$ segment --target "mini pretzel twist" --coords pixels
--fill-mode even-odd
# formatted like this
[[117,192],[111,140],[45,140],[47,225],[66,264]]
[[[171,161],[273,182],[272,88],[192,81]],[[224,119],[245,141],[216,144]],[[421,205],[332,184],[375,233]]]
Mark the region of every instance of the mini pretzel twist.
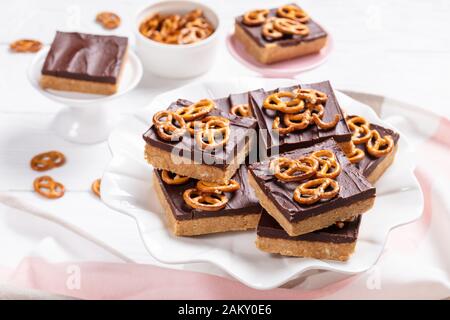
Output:
[[279,91],[281,92],[274,93],[270,95],[264,100],[263,107],[267,109],[278,111],[284,113],[291,113],[291,114],[300,112],[304,109],[305,105],[304,101],[297,98],[294,93],[287,91]]
[[240,184],[236,181],[232,179],[231,179],[224,183],[218,183],[202,181],[198,181],[196,187],[198,191],[205,193],[214,193],[231,192],[238,191],[236,190],[240,189]]
[[53,168],[62,166],[65,162],[66,160],[65,155],[58,151],[49,151],[47,152],[41,153],[35,156],[31,159],[30,164],[31,168],[36,171],[45,171]]
[[265,39],[270,41],[271,40],[275,40],[279,39],[283,37],[283,33],[275,29],[273,23],[276,18],[272,17],[272,18],[267,19],[262,28],[262,34]]
[[186,131],[186,124],[184,120],[181,116],[176,113],[169,111],[160,111],[154,115],[153,119],[153,123],[155,126],[157,135],[164,140],[169,141],[178,141]]
[[200,118],[204,116],[214,109],[215,108],[215,104],[212,100],[208,99],[202,99],[195,103],[188,106],[179,108],[175,112],[182,117],[186,121],[192,121]]
[[239,104],[231,107],[230,112],[231,114],[242,117],[249,117],[251,116],[251,112],[250,108],[248,104]]
[[310,205],[315,203],[321,200],[328,200],[333,198],[339,194],[340,187],[337,181],[330,178],[317,178],[319,179],[310,180],[300,185],[295,189],[294,194],[294,200],[301,204]]
[[353,145],[353,149],[351,153],[347,154],[347,157],[351,163],[356,164],[354,163],[359,163],[365,156],[365,152],[362,150],[358,148]]
[[319,165],[318,161],[312,157],[306,156],[296,160],[282,157],[277,159],[272,160],[269,166],[275,177],[280,180],[286,182],[301,181],[312,177],[315,175]]
[[186,176],[182,176],[171,172],[166,170],[162,170],[161,175],[162,180],[167,184],[172,185],[180,185],[184,184],[188,182],[190,178]]
[[[206,122],[205,126],[200,130],[195,133],[195,137],[197,144],[201,149],[206,150],[212,150],[224,145],[228,142],[230,133],[230,129],[229,124],[221,120],[213,119]],[[215,138],[219,135],[219,139]]]
[[317,159],[319,163],[319,168],[317,172],[317,178],[328,178],[333,179],[337,177],[341,173],[342,169],[336,158],[335,154],[329,150],[319,150],[312,153],[311,156]]
[[54,199],[62,197],[64,195],[65,191],[64,185],[54,180],[49,176],[43,176],[36,178],[33,183],[34,190],[41,195],[45,197],[50,199]]
[[42,47],[42,43],[40,41],[29,39],[23,39],[12,42],[10,45],[10,50],[14,52],[23,53],[29,52],[32,53],[38,52]]
[[265,9],[260,9],[251,11],[245,13],[243,17],[243,23],[248,26],[258,26],[262,25],[265,21],[269,13],[269,10]]
[[381,157],[386,155],[391,152],[394,146],[394,142],[391,136],[389,135],[382,137],[381,136],[378,131],[374,130],[371,130],[372,134],[370,139],[369,140],[366,144],[366,148],[368,153],[374,157]]
[[337,127],[336,126],[340,120],[340,116],[337,114],[335,114],[334,119],[328,122],[324,122],[317,114],[313,114],[312,117],[312,119],[317,126],[318,127],[321,129],[325,130],[329,130],[335,127]]
[[191,44],[199,41],[204,39],[208,37],[210,33],[205,29],[200,28],[195,26],[190,26],[192,27],[186,27],[181,30],[178,37],[178,43],[181,44]]
[[98,197],[101,197],[100,193],[101,187],[101,178],[94,180],[91,186],[91,189],[94,194]]
[[206,122],[210,121],[211,120],[219,120],[224,122],[229,125],[230,120],[226,118],[219,116],[207,116],[199,120],[190,121],[186,123],[186,127],[189,132],[192,136],[194,136],[196,131],[201,131],[205,126]]
[[284,18],[295,20],[302,23],[307,23],[309,20],[309,16],[305,11],[298,7],[293,5],[285,5],[283,6],[278,8],[277,11],[277,16]]
[[307,36],[309,33],[309,27],[306,25],[295,20],[293,20],[285,18],[277,18],[273,21],[273,25],[276,30],[283,33],[283,34],[294,35]]
[[318,90],[313,89],[299,88],[293,90],[294,94],[296,94],[298,98],[299,98],[308,102],[312,104],[323,104],[327,102],[328,98],[327,94]]
[[116,14],[112,12],[99,12],[96,17],[96,21],[102,25],[105,29],[114,29],[118,27],[120,25],[121,21],[120,17]]
[[207,194],[201,192],[195,188],[192,188],[185,190],[183,194],[183,198],[186,204],[192,208],[205,211],[216,211],[220,210],[224,208],[228,202],[228,199],[225,194],[221,193],[211,193]]
[[359,116],[358,116],[347,119],[347,124],[349,128],[352,132],[352,141],[354,144],[358,144],[367,143],[370,139],[372,135],[369,122],[364,118]]

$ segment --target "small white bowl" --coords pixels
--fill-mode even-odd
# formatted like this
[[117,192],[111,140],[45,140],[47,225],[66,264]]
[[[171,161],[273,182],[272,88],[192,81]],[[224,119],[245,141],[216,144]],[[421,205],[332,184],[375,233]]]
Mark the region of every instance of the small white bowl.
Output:
[[[219,35],[221,28],[218,14],[208,6],[194,1],[166,1],[156,3],[146,7],[138,12],[135,22],[134,30],[136,34],[136,50],[146,70],[161,77],[179,79],[195,77],[207,72],[212,66],[214,62],[219,41]],[[157,13],[164,14],[184,14],[190,11],[198,8],[203,10],[204,16],[213,26],[215,30],[208,38],[192,44],[182,45],[174,45],[161,43],[147,38],[139,32],[139,26],[144,20]]]

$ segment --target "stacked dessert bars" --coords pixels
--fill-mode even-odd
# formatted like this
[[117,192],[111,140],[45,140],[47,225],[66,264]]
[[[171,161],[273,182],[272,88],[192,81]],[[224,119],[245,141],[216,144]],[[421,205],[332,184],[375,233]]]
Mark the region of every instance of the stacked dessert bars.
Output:
[[153,124],[144,134],[146,159],[154,168],[154,182],[156,191],[163,206],[170,230],[177,236],[189,236],[257,228],[256,246],[263,251],[282,255],[346,261],[354,251],[362,215],[373,206],[376,195],[375,182],[393,161],[400,136],[391,130],[368,122],[365,118],[354,115],[346,116],[339,104],[330,83],[326,82],[265,90],[261,89],[229,96],[221,99],[204,99],[195,102],[179,99],[153,117]]

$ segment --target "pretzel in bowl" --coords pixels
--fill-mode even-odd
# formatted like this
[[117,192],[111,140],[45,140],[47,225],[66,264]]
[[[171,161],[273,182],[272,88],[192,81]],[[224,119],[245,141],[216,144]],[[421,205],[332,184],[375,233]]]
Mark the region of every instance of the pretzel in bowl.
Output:
[[205,126],[206,123],[211,120],[219,120],[224,122],[229,125],[230,120],[226,118],[219,116],[207,116],[199,120],[190,121],[186,123],[186,127],[191,136],[194,136],[196,131],[202,130]]
[[277,179],[286,182],[301,181],[312,177],[315,175],[319,165],[318,161],[314,158],[306,156],[296,160],[282,157],[277,159],[272,160],[269,167],[272,172]]
[[305,11],[298,7],[293,5],[285,5],[283,6],[278,8],[276,14],[280,17],[289,19],[297,21],[301,23],[307,23],[309,20],[309,16]]
[[263,24],[266,20],[269,13],[269,10],[265,9],[256,9],[258,10],[254,10],[246,12],[243,17],[243,23],[248,26],[259,26]]
[[276,30],[284,34],[293,35],[307,36],[309,33],[309,27],[306,25],[295,20],[293,20],[286,18],[277,18],[273,21],[273,25]]
[[36,171],[44,171],[57,167],[59,167],[65,164],[66,160],[65,155],[58,151],[49,151],[47,152],[41,153],[35,156],[31,159],[30,164],[31,168]]
[[195,188],[192,188],[185,190],[183,194],[183,198],[186,204],[191,208],[206,211],[216,211],[220,210],[224,208],[228,202],[228,199],[225,194],[221,193],[203,193]]
[[189,27],[186,27],[181,30],[177,38],[178,44],[190,44],[195,43],[208,37],[210,34],[207,29],[203,29],[199,27],[193,26]]
[[14,52],[21,53],[33,53],[37,52],[42,48],[42,44],[40,41],[29,39],[22,39],[12,42],[10,45],[10,50]]
[[199,130],[195,132],[195,137],[197,144],[201,149],[206,150],[213,150],[219,147],[224,145],[228,142],[230,134],[230,129],[229,125],[230,124],[218,119],[211,119],[205,123],[205,126]]
[[381,157],[386,155],[392,151],[394,146],[394,142],[391,136],[389,135],[382,137],[381,136],[378,131],[372,129],[371,134],[371,138],[367,141],[366,146],[367,151],[371,156],[376,157]]
[[301,204],[308,205],[313,204],[321,200],[327,200],[331,199],[335,197],[339,194],[340,187],[337,181],[330,178],[317,178],[319,179],[310,180],[300,185],[295,189],[294,194],[294,200]]
[[51,199],[55,199],[59,198],[63,196],[65,192],[65,188],[64,185],[54,180],[49,176],[42,176],[37,178],[36,178],[33,183],[34,190],[41,195],[47,198]]
[[120,17],[116,14],[112,12],[101,12],[96,15],[96,21],[100,24],[106,29],[114,29],[120,26],[121,21]]
[[215,102],[209,99],[202,99],[195,103],[185,107],[182,107],[176,110],[176,114],[180,115],[185,121],[192,121],[200,118],[206,115],[215,108]]
[[176,113],[169,111],[160,111],[153,116],[153,123],[156,129],[156,132],[161,139],[168,141],[178,141],[186,131],[186,124],[182,116]]
[[333,152],[329,150],[317,150],[310,155],[319,161],[319,167],[317,171],[317,178],[327,178],[334,179],[341,173],[342,169]]
[[293,90],[294,94],[296,94],[298,98],[302,99],[314,105],[317,104],[323,104],[327,102],[328,98],[327,94],[315,89],[299,88]]
[[249,117],[252,115],[251,112],[250,108],[248,104],[239,104],[231,107],[230,112],[231,114],[242,117]]
[[262,29],[262,34],[265,39],[270,41],[273,40],[281,39],[283,37],[283,33],[275,29],[273,23],[276,18],[272,17],[268,19],[267,19],[265,23],[263,24]]
[[231,192],[238,191],[236,190],[240,189],[240,184],[236,181],[232,179],[229,180],[223,183],[219,183],[202,181],[198,181],[196,187],[198,191],[205,193],[214,193]]
[[175,173],[173,173],[167,170],[162,170],[161,175],[162,180],[167,184],[172,185],[181,185],[187,183],[190,179],[189,177],[180,175]]
[[300,112],[305,108],[305,104],[303,100],[296,98],[296,96],[293,92],[285,91],[279,91],[281,92],[274,93],[265,98],[263,105],[264,108],[277,111],[284,113],[291,113],[291,114]]

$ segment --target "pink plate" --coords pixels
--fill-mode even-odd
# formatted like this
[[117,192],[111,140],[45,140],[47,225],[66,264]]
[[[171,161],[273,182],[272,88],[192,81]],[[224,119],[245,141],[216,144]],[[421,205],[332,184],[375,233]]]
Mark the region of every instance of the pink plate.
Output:
[[328,32],[328,40],[326,46],[318,53],[305,56],[269,65],[265,65],[259,62],[245,51],[244,46],[234,38],[233,34],[229,34],[227,37],[227,47],[232,56],[247,67],[259,73],[265,77],[293,77],[300,73],[317,67],[326,61],[326,60],[331,53],[334,47],[334,42],[332,36]]

